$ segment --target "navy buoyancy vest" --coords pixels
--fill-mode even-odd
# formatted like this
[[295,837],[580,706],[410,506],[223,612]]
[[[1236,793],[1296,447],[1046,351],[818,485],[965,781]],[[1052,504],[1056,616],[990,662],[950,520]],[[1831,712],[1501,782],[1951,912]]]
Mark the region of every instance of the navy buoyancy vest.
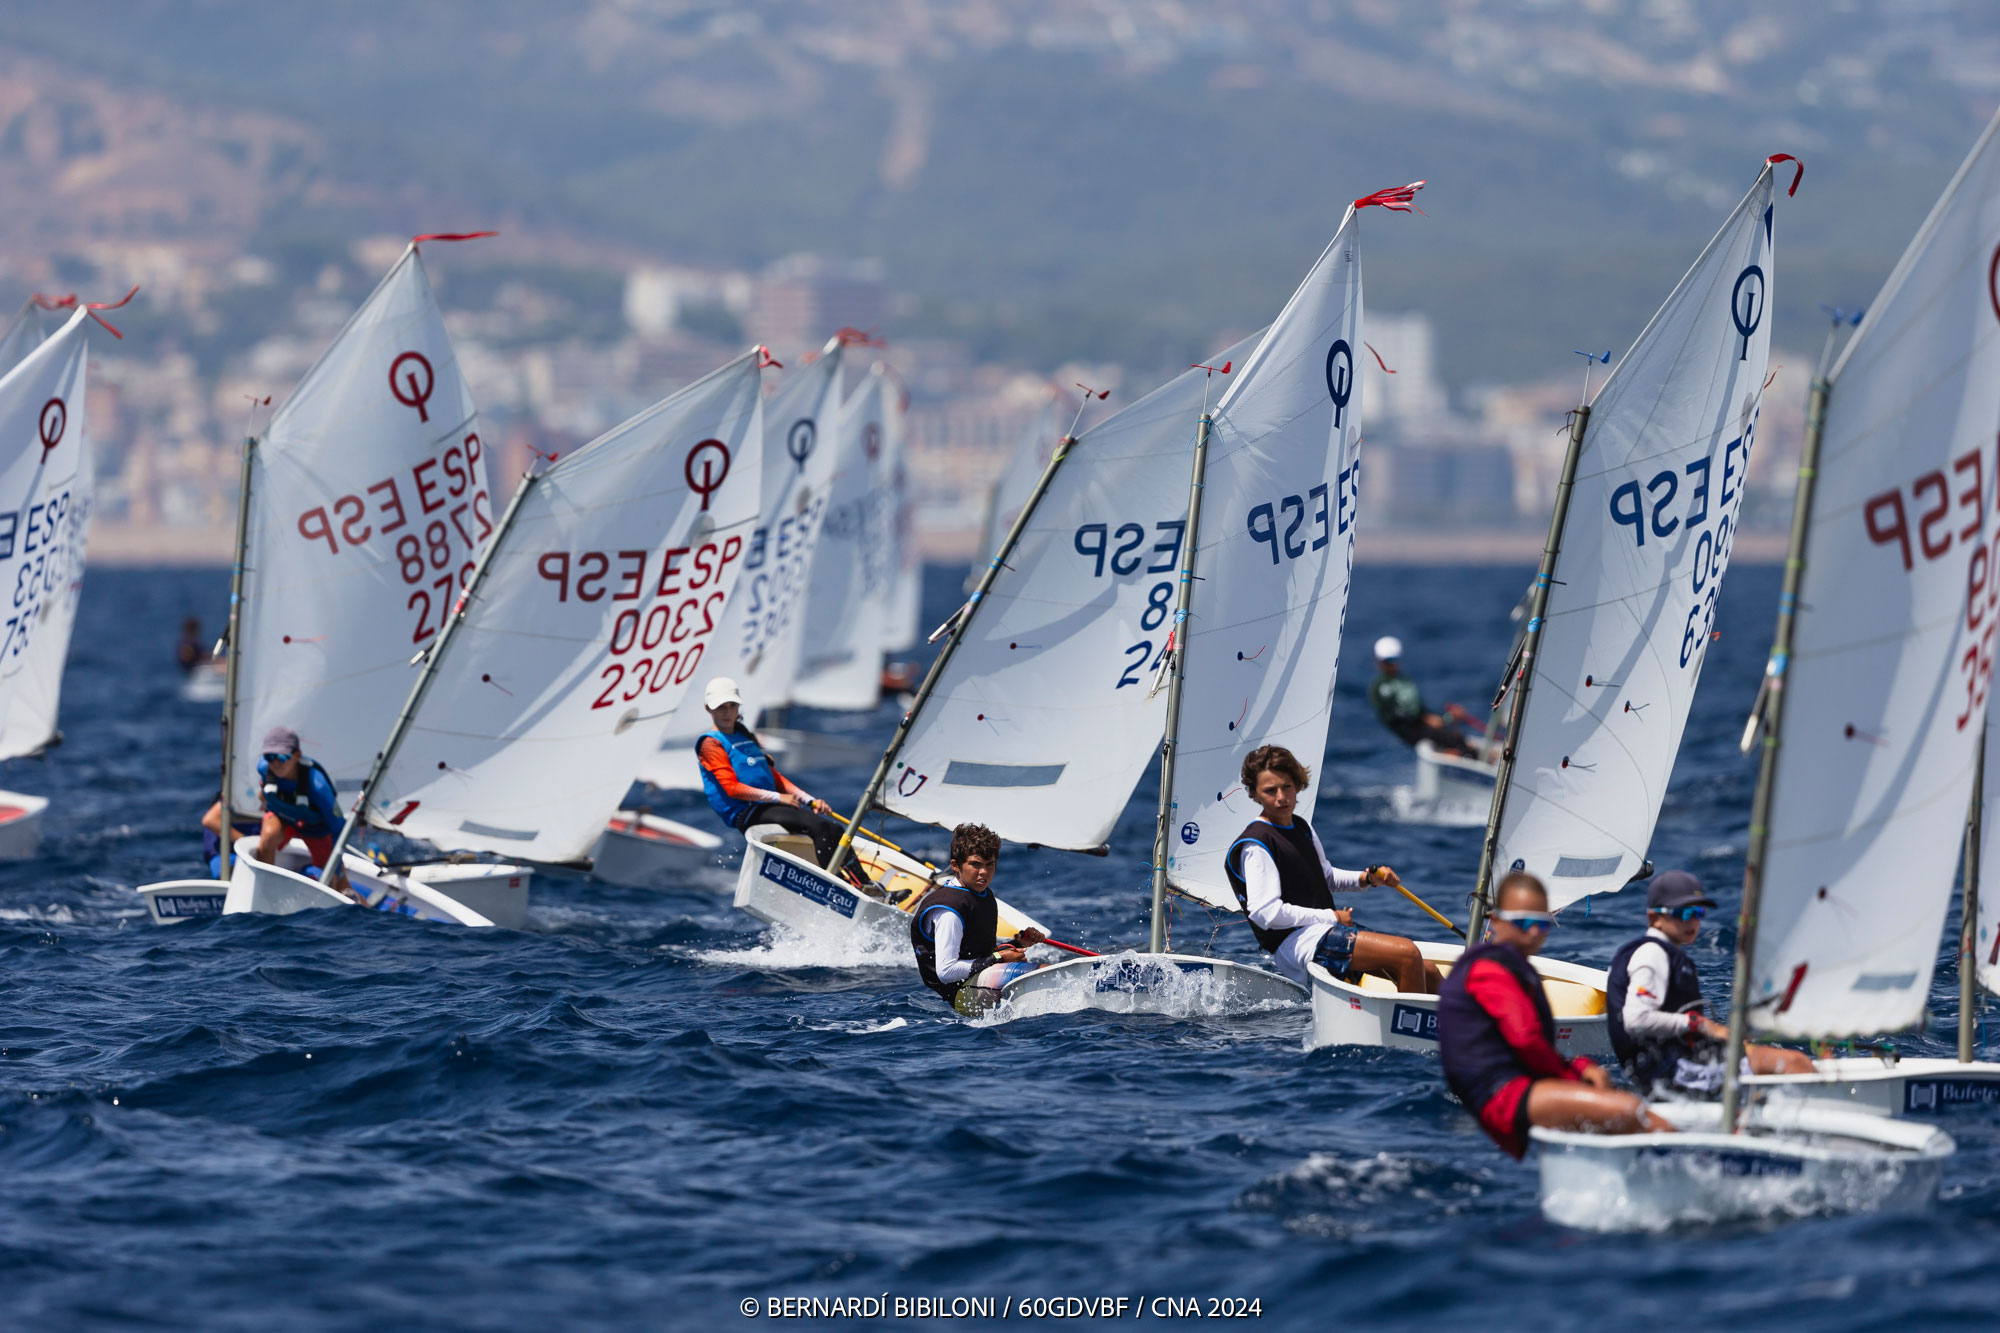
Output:
[[[703,740],[714,739],[724,746],[738,782],[744,785],[770,791],[778,791],[778,781],[774,767],[752,731],[739,723],[734,733],[727,735],[711,729],[696,739],[697,755]],[[759,803],[728,796],[704,766],[701,775],[705,794],[712,808],[731,828],[740,828],[740,821]]]
[[[1264,847],[1278,869],[1281,901],[1300,907],[1329,910],[1335,907],[1308,824],[1296,817],[1290,826],[1281,828],[1261,819],[1250,824],[1225,854],[1224,868],[1229,882],[1246,914],[1248,910],[1247,887],[1240,860],[1247,844]],[[1264,951],[1275,953],[1292,930],[1268,930],[1252,923],[1253,932]]]
[[1466,982],[1476,961],[1491,960],[1507,970],[1530,999],[1538,1015],[1543,1033],[1552,1047],[1556,1042],[1555,1020],[1540,978],[1524,955],[1513,947],[1488,941],[1466,950],[1452,967],[1441,988],[1438,999],[1440,1057],[1448,1086],[1474,1113],[1511,1080],[1532,1073],[1520,1063],[1492,1015],[1470,995]]
[[[337,831],[340,815],[334,783],[317,761],[301,756],[299,776],[295,779],[281,779],[270,774],[268,761],[260,760],[258,765],[264,808],[285,823],[298,829],[300,836],[308,838],[328,837]],[[313,800],[316,788],[330,810],[322,810],[320,802]]]
[[951,1004],[964,982],[945,982],[940,979],[935,964],[935,920],[937,913],[956,912],[964,926],[958,955],[960,959],[982,959],[997,952],[997,901],[990,889],[978,894],[949,879],[932,886],[912,914],[910,937],[923,983]]
[[1650,1092],[1654,1083],[1669,1078],[1690,1048],[1684,1038],[1644,1040],[1636,1039],[1625,1029],[1622,1012],[1630,989],[1629,962],[1638,949],[1649,941],[1665,950],[1669,964],[1667,990],[1660,1007],[1670,1013],[1703,1012],[1705,1008],[1697,968],[1691,956],[1678,945],[1649,934],[1626,944],[1615,954],[1607,976],[1606,997],[1609,1035],[1620,1064],[1643,1092]]

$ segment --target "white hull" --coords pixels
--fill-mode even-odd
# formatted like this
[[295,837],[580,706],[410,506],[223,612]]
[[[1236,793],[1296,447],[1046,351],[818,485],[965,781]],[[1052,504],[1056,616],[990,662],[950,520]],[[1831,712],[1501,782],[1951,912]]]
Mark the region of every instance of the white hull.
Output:
[[178,689],[178,696],[183,701],[201,703],[216,703],[224,700],[226,692],[225,664],[219,661],[214,663],[201,665],[187,673]]
[[1475,757],[1440,754],[1427,739],[1414,746],[1415,778],[1411,787],[1396,789],[1394,800],[1398,817],[1406,821],[1461,826],[1483,826],[1489,816],[1497,774],[1497,763]]
[[1274,972],[1241,963],[1191,955],[1128,952],[1100,957],[1077,957],[1022,975],[1003,986],[994,1019],[1010,1019],[1091,1009],[1123,1014],[1148,1014],[1178,1017],[1228,1017],[1299,1005],[1308,998],[1307,989]]
[[[351,885],[367,894],[378,888],[389,891],[383,907],[422,919],[469,926],[502,926],[518,929],[523,922],[532,873],[522,867],[473,863],[419,866],[404,874],[388,870],[350,852],[343,861]],[[255,914],[285,915],[318,908],[356,906],[353,900],[300,873],[310,862],[304,847],[295,840],[279,852],[276,865],[255,860],[256,838],[247,836],[236,843],[235,861],[222,915]]]
[[1541,1207],[1550,1220],[1580,1229],[1604,1232],[1652,1231],[1763,1218],[1921,1208],[1935,1197],[1944,1162],[1956,1148],[1950,1137],[1934,1127],[1804,1103],[1760,1107],[1747,1112],[1742,1133],[1720,1133],[1721,1106],[1713,1103],[1663,1103],[1651,1107],[1683,1132],[1669,1134],[1613,1135],[1531,1130],[1539,1154]]
[[222,915],[229,886],[228,881],[195,879],[160,882],[141,886],[137,890],[154,925],[167,925]]
[[593,878],[612,883],[641,885],[712,863],[725,842],[719,835],[655,815],[622,810],[610,820],[593,853]]
[[35,856],[41,848],[43,815],[49,803],[48,798],[16,792],[0,791],[0,861],[21,860]]
[[[1370,975],[1357,985],[1335,977],[1316,964],[1309,967],[1312,989],[1312,1028],[1308,1049],[1332,1045],[1377,1046],[1436,1053],[1437,1048],[1437,996],[1396,991],[1388,980]],[[1539,956],[1530,961],[1546,983],[1557,1022],[1558,1046],[1566,1056],[1584,1055],[1604,1063],[1613,1059],[1604,1000],[1606,972]],[[1422,955],[1448,972],[1465,947],[1459,943],[1417,942]]]
[[[854,851],[871,877],[883,883],[887,897],[878,898],[828,874],[815,863],[810,840],[767,824],[749,828],[733,904],[760,920],[803,937],[837,955],[848,950],[901,949],[903,958],[913,958],[909,951],[910,912],[928,888],[931,871],[920,862],[884,847],[858,839]],[[1003,939],[1038,922],[1003,901],[999,903],[999,934]]]
[[2000,1108],[2000,1062],[1975,1062],[1963,1064],[1954,1059],[1843,1057],[1815,1061],[1817,1073],[1805,1075],[1752,1075],[1742,1081],[1747,1093],[1773,1105],[1788,1102],[1841,1107],[1880,1116],[1927,1115],[1967,1109]]

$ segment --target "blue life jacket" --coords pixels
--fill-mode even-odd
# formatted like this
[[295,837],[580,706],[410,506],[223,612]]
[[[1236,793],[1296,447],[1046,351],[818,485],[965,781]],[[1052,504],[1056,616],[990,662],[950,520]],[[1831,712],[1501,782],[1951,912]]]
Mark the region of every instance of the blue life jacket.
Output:
[[1629,962],[1640,946],[1651,941],[1665,950],[1669,965],[1668,989],[1660,1005],[1665,1012],[1681,1014],[1705,1010],[1697,968],[1691,956],[1677,944],[1647,935],[1626,944],[1615,954],[1607,978],[1606,995],[1609,1036],[1618,1059],[1642,1094],[1650,1095],[1655,1084],[1670,1081],[1681,1059],[1689,1055],[1693,1045],[1685,1038],[1641,1041],[1628,1034],[1621,1015],[1630,989]]
[[1511,946],[1486,941],[1464,951],[1444,981],[1438,999],[1440,1058],[1448,1085],[1470,1111],[1477,1113],[1500,1089],[1519,1077],[1533,1074],[1518,1059],[1492,1015],[1470,995],[1466,982],[1475,963],[1488,958],[1505,968],[1531,1000],[1550,1046],[1555,1046],[1557,1028],[1540,978],[1524,955]]
[[331,837],[343,821],[332,779],[315,760],[301,757],[302,773],[300,779],[288,780],[270,776],[268,759],[260,759],[258,765],[265,810],[296,830],[301,838]]
[[[744,785],[771,791],[779,791],[777,774],[753,732],[739,723],[733,736],[713,730],[704,732],[696,741],[697,756],[704,740],[714,738],[724,746],[738,781]],[[701,767],[701,774],[705,795],[713,810],[732,828],[743,828],[742,822],[759,803],[741,800],[725,794],[706,767]]]

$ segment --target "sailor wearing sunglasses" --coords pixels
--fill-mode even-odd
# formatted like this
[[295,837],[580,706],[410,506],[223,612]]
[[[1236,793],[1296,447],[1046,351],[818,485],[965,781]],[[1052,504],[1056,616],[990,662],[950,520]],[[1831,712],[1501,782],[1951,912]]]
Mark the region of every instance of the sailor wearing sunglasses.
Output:
[[[1606,988],[1609,1032],[1622,1068],[1645,1096],[1712,1096],[1721,1089],[1727,1028],[1707,1017],[1698,971],[1686,947],[1694,942],[1706,914],[1717,906],[1694,875],[1677,869],[1655,876],[1647,889],[1648,928],[1645,935],[1625,945],[1613,958]],[[1813,1073],[1811,1059],[1800,1051],[1752,1044],[1745,1049],[1746,1073]]]
[[1518,1160],[1527,1152],[1530,1126],[1576,1131],[1609,1133],[1666,1132],[1673,1127],[1649,1111],[1638,1096],[1611,1087],[1608,1072],[1583,1056],[1567,1059],[1558,1051],[1556,1023],[1539,975],[1530,964],[1555,923],[1543,884],[1531,874],[1514,871],[1498,884],[1489,938],[1465,950],[1443,983],[1438,1004],[1440,1057],[1448,1085],[1496,1144]]

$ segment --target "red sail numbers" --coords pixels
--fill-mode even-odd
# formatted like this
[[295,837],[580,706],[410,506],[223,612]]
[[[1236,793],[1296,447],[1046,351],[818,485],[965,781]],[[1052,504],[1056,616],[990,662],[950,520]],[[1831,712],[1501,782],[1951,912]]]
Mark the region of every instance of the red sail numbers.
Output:
[[717,541],[654,552],[644,550],[544,552],[535,567],[557,602],[631,602],[613,617],[607,642],[611,660],[598,673],[599,690],[590,707],[598,709],[660,693],[671,685],[685,685],[697,670],[726,603],[725,572],[743,553],[743,538],[732,535]]

